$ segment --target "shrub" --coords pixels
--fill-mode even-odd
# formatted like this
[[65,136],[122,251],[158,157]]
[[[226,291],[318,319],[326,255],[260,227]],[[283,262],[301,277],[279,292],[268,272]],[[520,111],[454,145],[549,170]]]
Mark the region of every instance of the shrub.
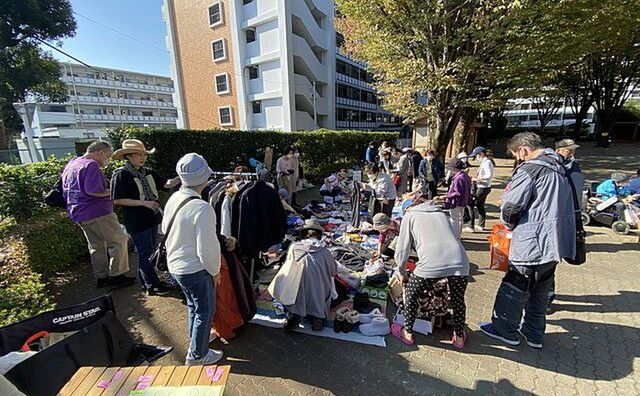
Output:
[[306,177],[317,179],[346,166],[352,166],[362,162],[368,143],[372,141],[378,145],[384,140],[394,143],[398,137],[397,132],[330,131],[326,130],[289,132],[273,131],[245,131],[211,130],[207,131],[187,130],[125,128],[109,133],[115,148],[119,147],[123,139],[134,138],[142,140],[148,148],[155,147],[158,151],[148,159],[154,168],[167,177],[175,175],[175,164],[182,155],[191,152],[197,152],[205,157],[214,171],[231,171],[238,165],[248,165],[248,159],[252,157],[262,161],[264,157],[264,150],[268,145],[274,149],[274,166],[277,159],[288,146],[297,145],[301,151],[301,161]]
[[86,240],[80,228],[68,219],[65,212],[54,212],[35,220],[5,230],[6,235],[2,242],[9,247],[8,257],[14,261],[24,261],[26,266],[40,274],[49,275],[67,268],[71,264],[77,262],[80,257],[88,254]]

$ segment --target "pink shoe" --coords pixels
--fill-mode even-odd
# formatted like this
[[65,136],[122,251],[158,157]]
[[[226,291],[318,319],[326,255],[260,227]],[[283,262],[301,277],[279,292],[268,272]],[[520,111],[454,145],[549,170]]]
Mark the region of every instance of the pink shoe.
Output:
[[410,346],[414,344],[416,340],[410,340],[405,337],[403,333],[403,327],[396,323],[391,324],[391,334],[405,344]]
[[452,344],[455,348],[459,349],[463,349],[467,339],[467,335],[465,330],[463,333],[463,337],[459,337],[455,334],[455,330],[453,333],[452,340]]

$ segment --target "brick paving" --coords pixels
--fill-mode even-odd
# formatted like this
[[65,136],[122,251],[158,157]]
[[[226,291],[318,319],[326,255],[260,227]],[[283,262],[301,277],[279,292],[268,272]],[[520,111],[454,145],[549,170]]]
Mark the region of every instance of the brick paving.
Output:
[[[466,297],[468,309],[467,320],[470,338],[464,352],[455,351],[449,344],[450,332],[440,330],[429,336],[417,336],[417,345],[409,348],[388,336],[386,349],[299,334],[285,335],[283,331],[250,325],[226,345],[215,345],[223,350],[232,370],[226,395],[432,395],[477,393],[504,395],[635,395],[640,394],[640,261],[638,235],[619,236],[606,227],[589,226],[588,231],[589,261],[582,266],[559,265],[557,273],[557,298],[554,304],[554,313],[548,316],[543,351],[534,350],[523,344],[512,349],[484,336],[478,329],[477,321],[489,319],[501,273],[485,269],[488,262],[486,234],[466,234],[464,240],[472,265],[472,277]],[[180,364],[187,349],[186,328],[186,308],[177,299],[156,297],[147,298],[134,288],[114,292],[119,317],[127,324],[135,336],[147,342],[176,346],[175,351],[157,364]],[[605,153],[586,146],[579,155],[588,181],[599,181],[617,167],[628,170],[640,169],[640,157],[636,146],[618,146]],[[96,295],[88,268],[82,267],[65,277],[56,279],[53,286],[59,304],[71,304]],[[497,219],[496,201],[509,175],[511,161],[499,159],[498,178],[501,185],[490,194],[490,223]]]

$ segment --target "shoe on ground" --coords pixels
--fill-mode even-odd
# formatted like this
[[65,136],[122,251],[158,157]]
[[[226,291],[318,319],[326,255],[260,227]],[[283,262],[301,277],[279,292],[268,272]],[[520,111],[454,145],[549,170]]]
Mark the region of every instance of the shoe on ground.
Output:
[[168,294],[172,292],[174,289],[164,282],[160,281],[154,286],[150,288],[146,289],[146,292],[147,296],[155,296],[153,295],[163,296]]
[[381,312],[381,310],[376,308],[376,309],[367,314],[360,314],[359,317],[359,323],[362,324],[366,324],[371,323],[373,319],[377,317],[382,318],[386,316]]
[[348,311],[349,313],[349,308],[345,307],[341,307],[343,308],[340,308],[336,311],[334,320],[333,325],[333,331],[337,333],[342,332],[345,324],[345,315]]
[[463,336],[462,337],[458,337],[454,330],[452,338],[452,344],[455,348],[459,349],[463,349],[464,346],[467,340],[467,335],[466,331],[463,332]]
[[475,233],[475,230],[473,228],[469,227],[464,227],[462,231],[466,233]]
[[205,357],[198,359],[193,359],[187,358],[185,362],[186,366],[209,365],[214,364],[221,360],[223,356],[223,352],[217,350],[209,349],[207,354]]
[[359,321],[359,313],[354,310],[350,310],[344,315],[345,319],[342,328],[343,333],[348,333],[350,332],[358,325]]
[[109,278],[108,282],[110,287],[111,286],[117,288],[127,287],[132,285],[136,283],[136,278],[134,277],[128,277],[123,274],[117,276]]
[[474,231],[477,232],[485,232],[484,227],[482,227],[478,225],[474,226]]
[[410,346],[414,344],[416,340],[411,340],[405,337],[404,334],[404,327],[396,323],[393,323],[390,328],[391,332],[392,335],[406,345]]
[[292,316],[292,317],[288,319],[284,327],[284,331],[288,333],[291,333],[298,329],[299,327],[300,322],[297,316]]
[[312,324],[312,331],[319,332],[323,330],[324,328],[324,319],[320,318],[314,318]]
[[543,344],[541,342],[539,343],[534,342],[529,340],[527,336],[523,333],[521,329],[518,329],[518,333],[523,337],[526,342],[528,346],[534,349],[541,349],[543,348]]
[[511,346],[518,346],[521,342],[517,339],[509,339],[502,336],[498,334],[493,325],[493,323],[489,322],[480,322],[479,325],[482,332],[488,336],[495,339],[503,342]]

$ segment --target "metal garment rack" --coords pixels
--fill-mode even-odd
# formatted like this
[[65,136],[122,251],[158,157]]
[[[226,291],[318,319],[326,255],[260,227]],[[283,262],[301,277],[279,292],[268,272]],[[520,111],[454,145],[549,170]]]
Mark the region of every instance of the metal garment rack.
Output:
[[[213,171],[210,178],[217,179],[229,176],[240,177],[246,180],[258,181],[259,179],[258,174],[254,172],[255,173],[247,172],[219,172]],[[251,258],[250,265],[250,281],[253,286],[255,266],[255,258]]]

